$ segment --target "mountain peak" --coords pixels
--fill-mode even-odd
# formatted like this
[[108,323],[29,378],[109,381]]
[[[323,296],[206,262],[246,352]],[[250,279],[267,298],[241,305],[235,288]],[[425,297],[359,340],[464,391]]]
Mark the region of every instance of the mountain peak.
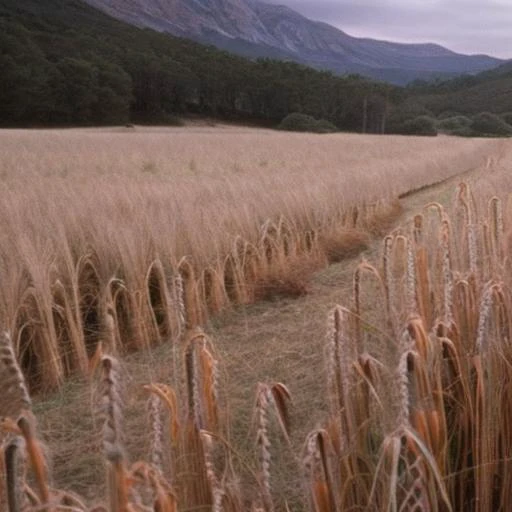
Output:
[[117,18],[141,27],[146,27],[207,43],[235,52],[255,57],[280,57],[316,67],[342,73],[357,73],[398,83],[403,83],[416,78],[427,78],[438,75],[454,75],[464,73],[474,73],[495,67],[504,61],[483,55],[469,56],[458,54],[434,43],[418,44],[407,44],[353,37],[326,23],[311,20],[284,5],[266,3],[259,0],[84,0],[89,4]]

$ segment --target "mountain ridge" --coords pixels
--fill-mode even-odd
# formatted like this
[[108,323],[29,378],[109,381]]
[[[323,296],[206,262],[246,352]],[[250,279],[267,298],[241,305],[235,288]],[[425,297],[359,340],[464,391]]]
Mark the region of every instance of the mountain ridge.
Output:
[[266,3],[258,0],[85,0],[88,4],[124,21],[140,27],[145,27],[191,39],[250,57],[269,57],[291,60],[317,68],[342,73],[356,73],[401,84],[416,79],[425,79],[442,76],[448,77],[460,74],[473,74],[493,68],[506,61],[485,55],[462,55],[435,43],[409,44],[354,37],[339,29],[324,22],[314,21],[286,6]]

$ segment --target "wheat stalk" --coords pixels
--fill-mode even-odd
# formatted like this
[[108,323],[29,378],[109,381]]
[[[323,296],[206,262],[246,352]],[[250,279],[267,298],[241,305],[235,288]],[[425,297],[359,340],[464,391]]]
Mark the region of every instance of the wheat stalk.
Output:
[[260,383],[258,385],[256,405],[257,443],[258,449],[259,465],[261,473],[261,481],[262,497],[267,509],[273,511],[273,503],[271,493],[271,477],[270,473],[271,461],[271,455],[270,450],[271,444],[269,436],[268,427],[269,422],[268,417],[268,413],[269,403],[271,399],[271,393],[269,387]]
[[212,512],[222,512],[223,509],[222,504],[225,494],[224,490],[216,475],[213,457],[213,436],[206,431],[202,430],[200,432],[200,436],[203,446],[204,459],[207,477],[210,484],[212,495],[213,497]]
[[163,439],[164,437],[162,419],[162,409],[160,400],[156,394],[151,394],[148,400],[148,413],[150,428],[150,433],[151,437],[150,442],[150,459],[151,463],[158,471],[162,471],[164,454],[163,451]]
[[101,411],[103,418],[103,449],[108,464],[107,469],[108,499],[111,512],[129,512],[128,493],[128,482],[125,464],[125,458],[122,427],[123,422],[122,409],[120,369],[118,361],[110,356],[102,356],[101,363],[103,372],[101,398]]
[[[19,458],[22,454],[23,445],[20,437],[18,435],[7,442],[3,450],[4,456],[5,479],[6,491],[6,502],[1,498],[0,504],[8,506],[8,512],[21,512],[23,501],[22,489],[19,464],[20,465]],[[1,493],[0,497],[3,498]]]
[[416,271],[415,264],[415,260],[413,248],[412,244],[409,239],[407,242],[407,268],[406,275],[407,307],[409,313],[416,313],[418,308],[417,301]]
[[15,355],[9,333],[3,332],[0,335],[0,381],[2,385],[3,392],[0,401],[0,417],[9,417],[15,419],[25,410],[31,410],[31,399],[22,373]]
[[327,431],[319,428],[308,434],[305,444],[303,462],[305,473],[306,483],[308,487],[310,499],[310,508],[315,512],[333,512],[340,509],[337,506],[335,491],[335,482],[329,462],[329,453],[333,451]]

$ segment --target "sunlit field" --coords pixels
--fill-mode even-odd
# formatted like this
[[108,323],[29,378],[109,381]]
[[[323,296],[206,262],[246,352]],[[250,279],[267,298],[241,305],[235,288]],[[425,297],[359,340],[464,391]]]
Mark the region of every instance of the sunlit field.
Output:
[[[510,412],[512,408],[510,270],[511,218],[510,143],[502,140],[294,134],[220,126],[208,127],[0,132],[1,214],[0,238],[1,320],[11,335],[0,338],[0,378],[7,388],[3,414],[12,419],[2,426],[26,444],[4,443],[5,488],[38,507],[52,502],[55,510],[161,511],[212,510],[217,511],[504,510],[510,499]],[[303,331],[314,323],[313,335],[298,343],[286,333],[291,299],[308,294],[310,274],[366,250],[371,260],[351,261],[349,293],[314,320],[302,312]],[[268,299],[278,306],[285,296],[283,318],[262,306],[262,318],[272,318],[250,348],[241,345],[251,337],[252,319],[245,317],[232,347],[220,342],[222,354],[233,371],[231,383],[221,369],[215,342],[208,335],[220,313]],[[51,449],[66,470],[56,467],[60,480],[87,494],[84,498],[53,490],[31,410],[30,394],[37,396],[46,436],[61,439]],[[460,174],[458,188],[439,188],[442,196],[393,229],[408,194]],[[74,404],[71,390],[49,395],[74,375],[92,376],[92,393],[80,391],[82,405]],[[127,375],[123,358],[136,350],[149,354],[145,375]],[[95,411],[77,414],[75,431],[67,429],[76,418],[52,416],[50,410],[84,408]],[[80,435],[90,440],[102,434],[102,448],[86,454],[80,447]],[[20,452],[26,453],[31,476],[27,481],[13,466]],[[290,425],[290,408],[300,403],[303,425]],[[124,449],[127,437],[141,459],[133,464]],[[247,382],[253,368],[276,379]],[[143,426],[142,403],[149,397],[149,427]],[[132,389],[126,418],[121,394]],[[242,387],[252,396],[249,408],[241,403]],[[104,503],[91,510],[84,501]],[[106,466],[105,485],[97,477]],[[126,424],[139,429],[125,435]]]
[[167,339],[176,328],[176,321],[161,313],[172,307],[172,287],[185,286],[188,305],[187,327],[201,324],[208,314],[240,302],[251,302],[266,281],[278,278],[277,258],[285,273],[292,258],[318,265],[326,256],[321,239],[343,238],[343,231],[372,230],[372,225],[395,210],[398,196],[483,163],[495,150],[495,141],[442,138],[416,138],[339,135],[314,136],[245,129],[196,127],[181,129],[150,129],[19,131],[0,132],[1,216],[0,239],[1,321],[11,331],[21,363],[28,372],[35,388],[57,387],[68,373],[84,371],[100,337],[106,310],[110,310],[115,322],[115,349],[144,347]]

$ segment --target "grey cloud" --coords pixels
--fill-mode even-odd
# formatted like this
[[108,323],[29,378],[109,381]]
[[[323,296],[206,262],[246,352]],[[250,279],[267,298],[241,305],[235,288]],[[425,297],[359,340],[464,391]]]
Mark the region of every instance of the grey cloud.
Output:
[[284,4],[311,18],[329,23],[345,31],[351,35],[406,42],[436,42],[461,53],[486,53],[506,58],[512,57],[512,4],[507,0],[343,0],[265,0],[270,3]]

